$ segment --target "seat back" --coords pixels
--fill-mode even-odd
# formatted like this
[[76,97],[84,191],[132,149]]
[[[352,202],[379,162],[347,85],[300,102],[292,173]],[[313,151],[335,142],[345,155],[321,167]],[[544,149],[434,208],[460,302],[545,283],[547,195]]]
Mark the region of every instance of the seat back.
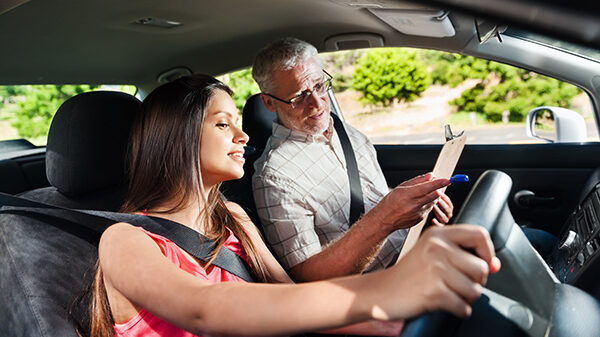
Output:
[[[92,280],[97,255],[97,243],[75,224],[67,222],[52,221],[42,216],[26,216],[14,214],[0,214],[0,324],[3,334],[10,336],[77,336],[69,315],[69,310],[74,300]],[[126,187],[125,155],[132,123],[141,106],[139,100],[124,93],[96,91],[78,95],[64,102],[55,115],[49,132],[46,159],[47,176],[52,186],[23,193],[22,197],[65,207],[117,211],[124,198]]]
[[262,153],[269,138],[272,132],[272,124],[276,117],[276,113],[267,109],[260,98],[260,94],[256,94],[249,97],[243,109],[242,116],[242,129],[249,135],[249,141],[247,145],[253,147],[258,152]]
[[[249,215],[252,221],[262,230],[261,223],[257,215],[252,189],[252,176],[255,172],[254,163],[262,154],[271,135],[273,122],[276,118],[276,113],[267,109],[260,98],[260,94],[255,94],[248,98],[242,112],[242,128],[249,136],[249,140],[245,157],[246,161],[244,165],[244,175],[240,180],[229,181],[224,183],[221,190],[227,199],[235,202],[241,205]],[[331,111],[344,120],[336,98],[332,90],[329,90],[328,95],[331,105]]]
[[261,229],[260,221],[257,215],[254,200],[252,189],[252,176],[254,173],[254,163],[261,155],[272,132],[272,124],[276,117],[276,113],[269,110],[263,104],[259,94],[255,94],[248,99],[242,111],[242,128],[249,136],[249,141],[246,149],[244,169],[244,176],[240,179],[223,183],[221,190],[227,199],[241,205],[248,214],[253,222]]

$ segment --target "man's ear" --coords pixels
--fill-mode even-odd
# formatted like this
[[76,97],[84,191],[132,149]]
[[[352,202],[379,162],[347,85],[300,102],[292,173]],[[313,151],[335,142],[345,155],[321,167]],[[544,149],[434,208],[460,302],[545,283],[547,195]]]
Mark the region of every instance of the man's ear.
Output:
[[269,110],[273,112],[276,112],[274,101],[272,98],[265,94],[261,93],[260,96],[261,99],[265,107]]

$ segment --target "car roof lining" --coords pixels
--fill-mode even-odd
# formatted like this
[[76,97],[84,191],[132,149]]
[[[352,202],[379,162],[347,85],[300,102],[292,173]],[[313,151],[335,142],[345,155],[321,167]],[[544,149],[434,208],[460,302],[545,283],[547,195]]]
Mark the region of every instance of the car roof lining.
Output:
[[[439,38],[410,35],[400,33],[371,13],[368,7],[402,9],[407,11],[425,9],[431,10],[442,1],[424,1],[417,4],[410,1],[380,0],[292,0],[283,1],[255,0],[250,7],[246,0],[206,1],[173,0],[168,2],[160,0],[93,0],[23,1],[13,0],[11,9],[0,13],[0,37],[5,47],[0,55],[0,85],[25,84],[134,84],[142,92],[148,92],[158,85],[157,79],[160,74],[177,67],[188,68],[193,72],[217,75],[249,66],[258,50],[273,39],[288,36],[294,36],[312,43],[320,52],[332,50],[328,43],[337,36],[345,34],[380,36],[385,46],[413,47],[447,51],[487,58],[499,59],[518,66],[518,57],[495,46],[478,45],[472,15],[454,9],[448,14],[456,34],[451,37]],[[180,27],[164,29],[132,23],[150,17],[183,22]],[[561,69],[540,67],[556,73],[548,74],[572,82],[560,74]],[[351,46],[362,42],[357,40],[344,45]],[[528,64],[530,69],[537,66]]]
[[[215,75],[249,66],[256,52],[269,41],[283,36],[295,36],[314,44],[321,52],[326,50],[325,41],[332,36],[347,33],[366,33],[382,35],[386,46],[407,46],[457,50],[472,36],[471,28],[455,22],[456,35],[449,39],[427,38],[399,33],[364,8],[350,4],[354,0],[298,0],[278,1],[256,0],[249,7],[246,0],[212,1],[199,2],[180,0],[169,1],[63,0],[59,1],[30,1],[0,15],[0,35],[6,46],[0,56],[2,67],[2,84],[64,83],[131,84],[150,88],[157,85],[156,77],[166,70],[176,67],[186,67],[195,72],[203,72]],[[164,29],[132,23],[147,16],[183,22],[180,27]],[[399,1],[375,1],[399,8],[415,8],[415,4]],[[223,20],[222,12],[228,12],[227,20]]]

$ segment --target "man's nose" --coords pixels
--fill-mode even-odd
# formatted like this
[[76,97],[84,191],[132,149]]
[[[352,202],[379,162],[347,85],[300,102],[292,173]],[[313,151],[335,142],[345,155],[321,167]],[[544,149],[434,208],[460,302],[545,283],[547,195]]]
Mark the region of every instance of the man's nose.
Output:
[[326,103],[326,99],[327,99],[326,95],[322,96],[319,95],[314,92],[311,92],[311,94],[308,98],[308,105],[311,107],[318,109],[322,108]]

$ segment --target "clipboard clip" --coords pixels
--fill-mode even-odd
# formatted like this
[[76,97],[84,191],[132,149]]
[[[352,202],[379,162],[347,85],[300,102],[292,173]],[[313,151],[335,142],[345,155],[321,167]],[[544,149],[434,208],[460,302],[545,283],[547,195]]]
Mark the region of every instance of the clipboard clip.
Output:
[[463,135],[464,134],[464,130],[460,132],[457,134],[453,134],[453,133],[449,124],[447,124],[443,127],[445,128],[445,137],[446,141],[450,141]]

